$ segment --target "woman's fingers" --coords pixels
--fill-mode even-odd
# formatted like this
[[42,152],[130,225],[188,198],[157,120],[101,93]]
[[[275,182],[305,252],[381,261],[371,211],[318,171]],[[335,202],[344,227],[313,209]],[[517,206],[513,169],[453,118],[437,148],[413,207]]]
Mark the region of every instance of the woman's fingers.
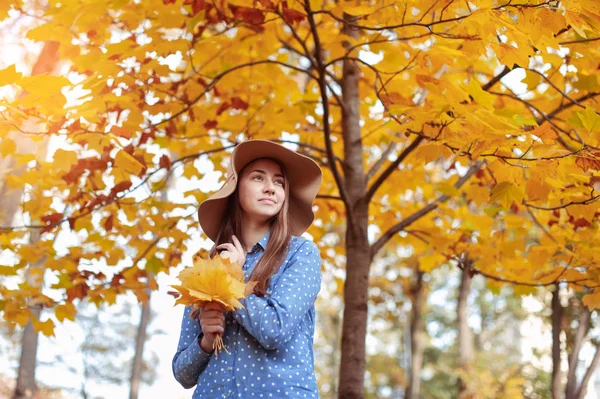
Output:
[[203,333],[208,334],[223,334],[224,332],[224,327],[219,325],[206,325],[208,326],[203,326]]
[[215,311],[213,315],[208,312],[209,314],[205,314],[201,316],[200,321],[203,322],[211,322],[224,323],[225,319],[222,313],[216,312]]
[[204,306],[204,311],[217,311],[222,313],[224,310],[223,306],[219,303],[214,302],[210,302]]
[[237,252],[237,250],[235,246],[233,244],[229,243],[224,243],[217,246],[217,249],[221,250],[222,249],[229,251],[233,253]]
[[235,247],[240,254],[244,254],[244,250],[241,244],[241,243],[235,235],[232,235],[232,240]]

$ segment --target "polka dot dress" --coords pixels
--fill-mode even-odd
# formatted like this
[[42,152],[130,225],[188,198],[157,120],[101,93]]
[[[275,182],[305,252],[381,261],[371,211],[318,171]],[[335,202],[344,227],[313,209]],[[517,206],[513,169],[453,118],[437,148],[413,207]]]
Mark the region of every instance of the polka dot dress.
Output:
[[[318,398],[319,394],[315,378],[313,346],[315,323],[315,311],[314,304],[321,285],[321,260],[318,248],[315,244],[301,237],[292,237],[289,251],[278,272],[272,276],[267,296],[261,298],[252,294],[241,301],[245,308],[226,313],[226,322],[223,340],[229,354],[222,350],[217,357],[202,350],[199,344],[202,334],[199,322],[189,318],[190,308],[186,307],[183,317],[179,343],[172,365],[175,378],[185,388],[196,387],[192,399],[236,398]],[[269,238],[269,232],[247,254],[244,270],[247,278],[264,252]]]

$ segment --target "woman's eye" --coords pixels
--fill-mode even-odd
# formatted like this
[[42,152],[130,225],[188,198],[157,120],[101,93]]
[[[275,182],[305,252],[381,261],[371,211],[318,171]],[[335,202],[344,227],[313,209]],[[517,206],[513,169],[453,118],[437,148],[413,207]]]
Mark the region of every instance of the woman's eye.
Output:
[[262,180],[262,176],[260,175],[256,175],[252,178],[255,180]]
[[282,180],[276,180],[275,183],[283,187],[284,185],[284,181]]

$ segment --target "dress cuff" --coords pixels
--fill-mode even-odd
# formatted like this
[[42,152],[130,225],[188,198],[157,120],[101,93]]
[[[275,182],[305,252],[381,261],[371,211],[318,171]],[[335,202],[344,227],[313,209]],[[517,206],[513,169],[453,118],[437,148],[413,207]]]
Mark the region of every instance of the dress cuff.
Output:
[[213,353],[208,353],[203,350],[200,344],[200,342],[203,336],[203,333],[199,333],[189,349],[188,348],[189,354],[193,362],[197,362],[200,364],[207,364],[210,359]]

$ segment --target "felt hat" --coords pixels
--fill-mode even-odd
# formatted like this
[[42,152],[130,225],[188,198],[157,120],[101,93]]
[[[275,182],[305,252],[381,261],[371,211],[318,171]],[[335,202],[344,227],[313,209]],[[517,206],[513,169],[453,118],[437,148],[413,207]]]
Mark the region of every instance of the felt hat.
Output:
[[230,197],[236,190],[240,171],[252,161],[262,158],[272,159],[280,163],[284,169],[289,189],[288,205],[291,234],[298,236],[304,233],[314,220],[312,205],[319,190],[322,178],[322,172],[317,163],[308,157],[297,153],[275,142],[264,140],[249,140],[236,145],[232,154],[226,181],[220,189],[200,204],[198,211],[198,219],[203,230],[210,239],[216,242],[219,230],[225,218]]

